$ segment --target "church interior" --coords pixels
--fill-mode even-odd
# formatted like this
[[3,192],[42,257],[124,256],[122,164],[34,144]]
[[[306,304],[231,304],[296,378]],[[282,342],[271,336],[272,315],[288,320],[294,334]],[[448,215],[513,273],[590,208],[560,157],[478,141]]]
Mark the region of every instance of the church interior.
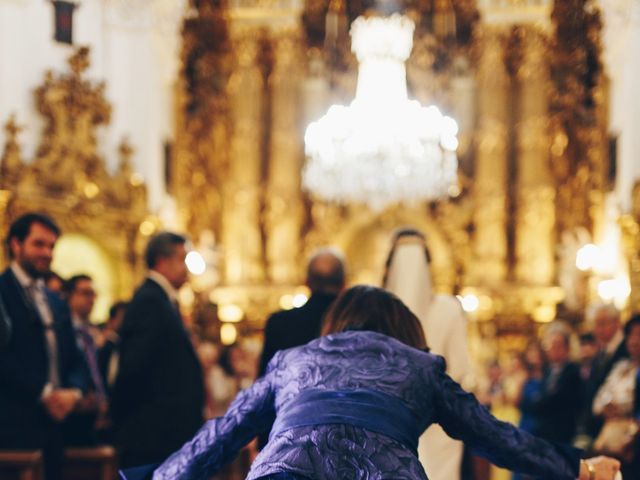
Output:
[[[584,314],[591,304],[614,304],[625,319],[640,311],[640,129],[640,2],[636,0],[189,0],[0,0],[0,234],[4,239],[12,222],[27,211],[43,212],[55,219],[62,229],[51,268],[64,279],[81,272],[92,276],[97,295],[91,321],[98,326],[106,320],[110,304],[129,298],[145,276],[144,247],[155,233],[167,230],[187,234],[191,244],[187,262],[191,278],[179,291],[180,310],[190,330],[217,347],[242,344],[249,363],[258,359],[265,322],[271,312],[303,305],[310,293],[305,283],[306,260],[319,247],[330,245],[345,253],[348,285],[381,285],[393,232],[408,225],[423,232],[430,252],[434,290],[458,298],[466,316],[469,350],[478,379],[495,363],[507,370],[512,354],[521,352],[550,325],[562,320],[578,335],[589,330]],[[356,19],[395,14],[411,22],[408,58],[401,68],[409,98],[424,106],[434,105],[456,124],[453,178],[436,197],[427,191],[433,185],[404,196],[396,193],[413,191],[400,154],[385,160],[389,170],[366,169],[366,144],[344,150],[354,158],[334,176],[310,172],[327,150],[310,153],[304,130],[337,105],[355,105],[363,90],[365,70],[352,39]],[[397,190],[356,197],[364,177],[377,187],[376,174]],[[382,103],[391,83],[365,100]],[[2,243],[0,265],[8,266],[6,245]],[[372,32],[362,49],[378,46]],[[397,124],[413,132],[412,123],[400,117]]]

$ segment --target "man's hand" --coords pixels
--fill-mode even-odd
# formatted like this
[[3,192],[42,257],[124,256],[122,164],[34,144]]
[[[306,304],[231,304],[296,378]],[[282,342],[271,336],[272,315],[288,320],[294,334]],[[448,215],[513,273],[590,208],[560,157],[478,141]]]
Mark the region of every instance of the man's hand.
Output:
[[618,460],[608,457],[602,456],[598,456],[580,462],[580,473],[579,480],[615,480],[620,468],[620,463]]
[[75,389],[57,389],[52,391],[43,398],[43,403],[50,416],[55,420],[59,422],[63,421],[75,407],[78,402],[82,397],[80,392]]

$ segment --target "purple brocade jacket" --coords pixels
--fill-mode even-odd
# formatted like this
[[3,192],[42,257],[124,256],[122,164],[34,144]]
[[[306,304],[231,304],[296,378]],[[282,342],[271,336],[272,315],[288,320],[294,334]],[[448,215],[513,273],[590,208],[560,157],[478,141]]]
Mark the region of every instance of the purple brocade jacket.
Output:
[[[279,352],[270,363],[266,375],[238,395],[225,415],[208,421],[191,440],[166,460],[154,473],[154,480],[187,480],[206,479],[234,457],[240,449],[277,418],[268,444],[255,459],[247,478],[253,480],[274,473],[287,472],[311,479],[427,479],[410,441],[404,442],[383,433],[386,427],[363,428],[361,421],[378,422],[391,426],[407,425],[406,417],[400,418],[403,409],[411,416],[410,435],[420,435],[431,423],[439,423],[450,436],[462,440],[495,464],[536,477],[552,480],[572,480],[578,477],[580,451],[566,446],[551,444],[496,419],[468,393],[446,375],[442,358],[408,346],[390,337],[370,331],[349,331],[319,338],[303,346]],[[297,408],[296,400],[308,393],[355,392],[373,392],[398,404],[399,408],[385,408],[382,401],[377,413],[374,406],[343,409],[344,422],[314,424],[314,417],[324,415],[322,402],[316,404],[283,427],[278,421]],[[343,418],[331,411],[322,418]]]

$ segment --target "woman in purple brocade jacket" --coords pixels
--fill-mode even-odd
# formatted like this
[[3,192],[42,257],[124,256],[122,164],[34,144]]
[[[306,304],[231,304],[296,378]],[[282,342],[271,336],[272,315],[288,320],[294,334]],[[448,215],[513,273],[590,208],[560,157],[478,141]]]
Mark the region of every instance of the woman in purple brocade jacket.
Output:
[[497,465],[547,480],[613,479],[618,467],[617,461],[603,457],[580,462],[580,451],[567,446],[551,444],[496,419],[469,394],[447,376],[443,358],[426,353],[426,344],[418,320],[396,297],[379,288],[359,286],[344,292],[327,315],[323,331],[329,334],[300,347],[278,352],[270,363],[266,375],[238,395],[225,415],[207,422],[193,439],[166,460],[153,474],[153,479],[206,479],[228,461],[275,418],[269,441],[253,463],[247,479],[427,479],[426,475],[416,455],[418,437],[431,423],[438,422],[450,436],[462,440]]

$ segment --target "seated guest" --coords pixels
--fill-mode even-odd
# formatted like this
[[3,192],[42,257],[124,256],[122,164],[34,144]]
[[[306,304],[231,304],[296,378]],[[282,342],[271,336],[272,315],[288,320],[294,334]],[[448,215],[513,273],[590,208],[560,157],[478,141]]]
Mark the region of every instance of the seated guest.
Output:
[[427,353],[425,339],[419,320],[396,296],[376,287],[358,286],[344,292],[327,314],[322,330],[323,336],[303,346],[278,352],[270,363],[265,376],[239,394],[224,416],[208,421],[193,438],[154,471],[155,480],[205,479],[215,472],[275,418],[268,443],[253,463],[247,479],[355,479],[386,478],[427,479],[417,456],[418,437],[431,424],[437,421],[452,438],[463,440],[499,465],[549,480],[599,479],[613,480],[620,463],[606,457],[580,461],[580,450],[547,442],[496,419],[446,374],[443,358]]
[[49,271],[44,277],[45,285],[48,289],[64,299],[65,297],[65,290],[64,292],[65,285],[65,281],[60,275],[53,271]]
[[[604,419],[625,418],[640,418],[640,405],[638,401],[640,397],[639,384],[640,376],[640,315],[636,315],[627,322],[624,328],[625,346],[630,358],[621,359],[616,363],[602,386],[598,391],[593,402],[593,414]],[[636,478],[640,471],[640,457],[636,440],[635,451],[623,465],[623,472],[627,478]]]
[[597,352],[592,360],[589,376],[585,386],[585,396],[578,429],[579,439],[584,446],[589,446],[592,440],[596,438],[602,426],[602,418],[594,416],[592,412],[595,395],[606,379],[614,365],[620,360],[628,357],[624,340],[624,335],[619,311],[611,304],[596,304],[588,308],[586,316],[587,323],[593,327],[593,333],[597,343]]
[[543,348],[546,356],[547,362],[542,381],[540,394],[536,400],[529,405],[529,409],[537,418],[537,427],[534,434],[551,441],[570,443],[574,437],[580,409],[583,399],[583,385],[581,380],[578,366],[569,361],[570,343],[570,335],[568,331],[556,328],[550,330],[543,340]]

